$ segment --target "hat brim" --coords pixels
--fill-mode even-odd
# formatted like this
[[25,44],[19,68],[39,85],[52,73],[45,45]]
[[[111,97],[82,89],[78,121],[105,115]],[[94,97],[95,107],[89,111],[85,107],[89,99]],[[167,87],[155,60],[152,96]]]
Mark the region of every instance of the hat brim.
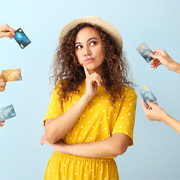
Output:
[[60,42],[67,33],[71,30],[75,28],[78,24],[83,23],[87,23],[92,25],[96,25],[102,28],[102,30],[109,34],[114,40],[115,41],[117,45],[119,50],[121,51],[123,46],[123,43],[122,38],[120,33],[116,27],[110,23],[98,17],[94,16],[86,16],[88,17],[83,17],[75,19],[69,22],[65,25],[64,26],[59,33],[59,38],[58,36],[59,42]]

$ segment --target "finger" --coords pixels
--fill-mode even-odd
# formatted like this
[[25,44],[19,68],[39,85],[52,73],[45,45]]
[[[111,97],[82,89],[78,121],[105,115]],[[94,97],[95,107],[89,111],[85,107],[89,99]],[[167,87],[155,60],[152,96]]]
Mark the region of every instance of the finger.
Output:
[[83,65],[86,77],[90,76],[88,72],[86,67],[84,66],[86,65]]
[[158,103],[157,102],[153,102],[154,105],[158,105]]
[[0,81],[0,87],[5,87],[6,86],[6,82],[4,81]]
[[150,63],[150,65],[154,65],[156,60],[157,59],[153,59]]
[[163,64],[159,62],[156,64],[156,69],[159,65]]
[[0,122],[0,127],[3,127],[4,125],[5,124],[1,124]]
[[0,86],[0,92],[2,92],[6,89],[3,87],[2,89]]
[[102,82],[101,78],[99,77],[101,76],[96,76],[96,81],[98,84],[98,86],[101,86]]
[[160,55],[159,57],[159,54],[156,54],[150,53],[150,56],[154,59],[159,59]]
[[44,134],[43,133],[41,137],[44,137],[46,135]]
[[5,123],[5,119],[4,121],[1,121],[0,123]]
[[162,50],[157,48],[153,50],[152,49],[153,53],[155,53],[159,54],[163,51]]
[[155,105],[149,100],[147,100],[147,104],[152,108],[153,108],[157,105]]
[[3,75],[4,74],[0,74],[0,81],[3,80],[3,82],[7,82]]
[[43,140],[46,140],[46,137],[42,136],[41,138],[41,142]]
[[43,139],[42,141],[41,139],[40,144],[43,145],[44,143]]
[[15,35],[15,33],[13,32],[2,32],[1,35],[1,37],[11,37]]
[[42,145],[48,141],[44,138],[41,138],[40,144]]
[[143,99],[141,99],[141,103],[143,111],[146,112],[147,111],[147,107]]
[[93,75],[89,75],[91,76],[98,79],[101,84],[103,82],[100,75],[96,73],[91,74]]
[[44,133],[41,137],[41,139],[46,138],[46,135]]
[[14,29],[8,25],[7,26],[7,30],[11,32],[15,32],[15,29]]
[[91,80],[93,83],[96,82],[98,86],[101,86],[101,81],[99,77],[95,75],[94,76],[90,76]]

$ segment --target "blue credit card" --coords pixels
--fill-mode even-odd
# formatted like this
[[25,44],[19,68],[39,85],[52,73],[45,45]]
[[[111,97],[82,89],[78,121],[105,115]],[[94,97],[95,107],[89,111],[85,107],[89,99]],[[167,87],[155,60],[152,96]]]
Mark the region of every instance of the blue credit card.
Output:
[[143,43],[136,48],[136,49],[140,54],[146,61],[148,64],[151,60],[152,61],[153,58],[150,56],[150,53],[153,53],[151,49],[144,43]]
[[12,104],[10,105],[0,109],[0,122],[11,118],[16,116],[16,115],[13,105]]
[[154,102],[158,100],[157,99],[151,89],[145,85],[143,87],[139,88],[139,93],[140,91],[141,96],[143,99],[146,105],[147,105],[147,100],[152,101],[150,102]]
[[15,35],[14,38],[21,48],[23,49],[31,43],[31,42],[27,36],[26,35],[20,27],[19,29],[15,31]]

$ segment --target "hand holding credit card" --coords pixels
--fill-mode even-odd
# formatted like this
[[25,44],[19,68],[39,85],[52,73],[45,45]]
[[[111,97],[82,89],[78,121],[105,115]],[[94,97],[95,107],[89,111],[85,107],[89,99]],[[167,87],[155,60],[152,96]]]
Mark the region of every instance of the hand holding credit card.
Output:
[[21,69],[12,69],[8,70],[2,70],[2,74],[4,78],[7,82],[10,81],[18,81],[22,80],[21,73]]
[[153,102],[157,101],[157,99],[152,91],[151,89],[150,91],[150,87],[149,89],[145,84],[143,87],[139,88],[139,93],[140,91],[141,96],[143,99],[146,105],[148,105],[147,102],[148,99],[150,101]]
[[21,48],[23,49],[31,43],[31,42],[27,36],[26,35],[20,27],[19,29],[15,31],[15,35],[14,38]]
[[146,62],[150,63],[148,62],[152,61],[153,58],[150,56],[150,53],[153,53],[151,49],[144,43],[141,44],[141,45],[136,48],[136,49],[140,54],[146,61]]

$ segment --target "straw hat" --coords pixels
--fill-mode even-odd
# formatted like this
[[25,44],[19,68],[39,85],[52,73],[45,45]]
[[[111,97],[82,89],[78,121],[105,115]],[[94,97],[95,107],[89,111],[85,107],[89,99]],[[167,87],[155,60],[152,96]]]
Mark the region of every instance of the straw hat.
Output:
[[92,25],[96,25],[102,28],[102,30],[109,34],[115,41],[117,45],[119,50],[122,50],[123,43],[122,38],[120,33],[116,27],[110,23],[98,17],[94,16],[86,16],[88,17],[83,17],[75,19],[71,21],[64,25],[60,32],[59,31],[59,36],[58,38],[60,43],[62,39],[70,30],[71,30],[75,28],[78,24],[83,23],[87,23]]

